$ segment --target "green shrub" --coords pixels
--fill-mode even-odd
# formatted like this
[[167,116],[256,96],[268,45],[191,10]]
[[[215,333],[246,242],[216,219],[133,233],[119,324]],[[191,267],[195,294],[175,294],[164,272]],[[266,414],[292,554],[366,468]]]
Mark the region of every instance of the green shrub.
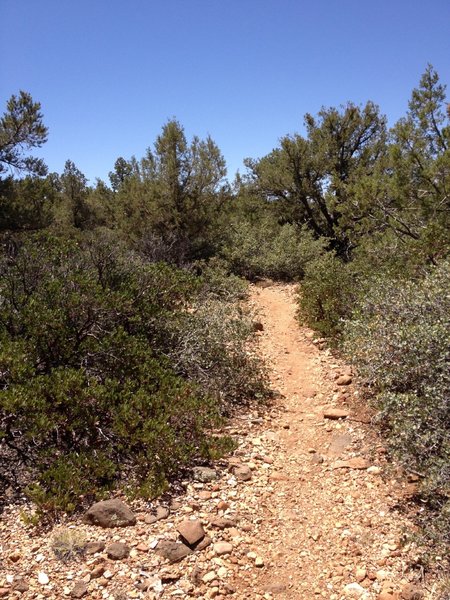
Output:
[[422,491],[433,506],[440,511],[440,536],[450,540],[450,517],[447,510],[450,493],[450,379],[448,366],[450,359],[450,301],[449,286],[450,264],[444,261],[421,279],[413,280],[379,278],[359,301],[352,318],[345,325],[345,350],[352,358],[362,376],[375,393],[381,410],[380,421],[388,432],[392,449],[407,470],[420,473],[423,479]]
[[331,252],[327,252],[308,262],[305,271],[305,275],[302,281],[299,292],[299,319],[325,336],[334,337],[340,334],[343,324],[343,320],[350,315],[355,298],[359,292],[358,279],[349,264],[344,263]]
[[279,280],[297,280],[303,277],[307,264],[322,253],[327,240],[316,240],[306,227],[300,228],[292,224],[279,225],[273,216],[262,218],[256,222],[245,220],[232,222],[228,242],[222,250],[222,255],[229,264],[232,271],[248,279],[254,279],[260,277],[267,277]]
[[74,560],[83,554],[88,540],[85,533],[75,529],[61,528],[52,535],[51,543],[51,547],[56,557],[63,562],[68,562]]
[[220,302],[212,297],[197,301],[192,307],[192,310],[184,314],[177,320],[172,322],[170,330],[173,343],[170,353],[170,357],[178,373],[187,378],[196,382],[212,396],[218,400],[222,410],[226,411],[232,406],[253,399],[265,399],[268,395],[268,386],[265,372],[259,358],[249,349],[249,340],[253,332],[253,323],[250,314],[245,314],[237,304]]
[[228,263],[222,259],[215,257],[207,261],[198,261],[191,267],[196,271],[200,271],[200,276],[199,301],[206,297],[212,299],[230,302],[238,302],[246,298],[248,293],[248,285],[246,281],[231,272]]
[[[202,283],[191,275],[164,264],[146,264],[125,249],[108,233],[97,232],[96,237],[65,240],[44,236],[32,237],[16,250],[4,254],[0,263],[0,433],[6,454],[4,463],[19,458],[25,466],[28,495],[45,511],[74,510],[81,500],[100,496],[127,476],[130,486],[147,494],[155,494],[165,486],[165,482],[196,457],[216,455],[227,443],[207,436],[207,429],[218,424],[220,410],[208,390],[214,386],[190,376],[167,358],[167,351],[175,342],[166,340],[170,322],[184,322],[190,304],[198,297]],[[222,340],[225,362],[227,358],[226,340]],[[178,338],[185,341],[186,335],[179,328]]]

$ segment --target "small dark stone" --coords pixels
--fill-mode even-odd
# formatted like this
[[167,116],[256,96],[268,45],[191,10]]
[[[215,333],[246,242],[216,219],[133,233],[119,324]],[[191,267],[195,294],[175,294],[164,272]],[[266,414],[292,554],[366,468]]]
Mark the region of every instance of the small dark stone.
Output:
[[74,598],[81,598],[87,593],[88,589],[88,588],[87,584],[83,581],[80,581],[76,582],[73,588],[70,593],[71,597]]
[[149,589],[149,585],[148,581],[144,580],[140,581],[135,584],[135,587],[141,591],[145,592],[146,591]]
[[90,555],[103,552],[105,548],[105,542],[101,541],[95,541],[91,542],[88,542],[85,547],[85,553],[89,555]]
[[155,549],[156,553],[165,558],[171,563],[175,563],[180,561],[187,556],[193,552],[186,544],[169,541],[163,541],[165,540],[159,542]]
[[121,560],[129,556],[130,548],[125,544],[120,542],[116,542],[109,545],[106,549],[107,555],[110,559],[117,560]]
[[16,579],[15,579],[12,585],[12,589],[21,593],[26,593],[29,589],[29,585],[25,579],[21,577]]

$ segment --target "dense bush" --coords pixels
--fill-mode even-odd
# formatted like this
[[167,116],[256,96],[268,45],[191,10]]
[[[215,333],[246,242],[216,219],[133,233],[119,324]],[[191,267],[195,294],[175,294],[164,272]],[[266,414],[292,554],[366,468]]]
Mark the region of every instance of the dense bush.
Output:
[[301,321],[306,323],[324,335],[332,337],[338,335],[342,329],[343,319],[350,315],[355,297],[359,292],[358,279],[350,264],[344,263],[331,252],[326,252],[312,260],[307,264],[299,293],[299,316]]
[[178,372],[189,379],[196,382],[212,396],[219,400],[222,411],[228,412],[234,406],[252,399],[263,399],[267,394],[266,382],[261,369],[260,362],[248,347],[248,341],[253,331],[253,325],[250,315],[243,314],[242,310],[233,303],[225,303],[215,299],[204,298],[192,306],[191,311],[171,323],[171,331],[174,343],[170,353],[171,360]]
[[423,492],[436,507],[441,509],[441,529],[450,541],[450,376],[449,372],[450,352],[450,303],[449,284],[450,262],[443,262],[420,280],[412,280],[379,278],[359,302],[345,328],[345,350],[352,358],[367,383],[374,391],[381,410],[380,421],[389,433],[392,448],[407,470],[419,473],[423,478]]
[[279,225],[272,215],[253,222],[246,220],[233,222],[230,229],[228,241],[222,250],[222,255],[234,272],[249,279],[264,277],[287,281],[298,280],[303,276],[308,263],[320,254],[327,242],[323,240],[316,240],[308,229],[291,224]]
[[[198,351],[196,335],[201,331],[206,340],[210,334],[204,315],[198,316],[190,309],[203,289],[201,279],[163,263],[147,264],[121,246],[109,233],[97,231],[96,236],[62,240],[47,236],[29,237],[25,243],[5,251],[0,264],[0,424],[1,448],[6,458],[22,460],[29,495],[44,508],[73,509],[82,496],[97,496],[118,482],[125,473],[141,493],[154,494],[192,458],[214,456],[223,442],[207,436],[206,429],[218,423],[219,413],[217,386],[222,384],[221,378],[208,375],[211,357]],[[214,332],[214,370],[228,372],[232,363],[238,381],[246,390],[234,389],[228,397],[241,398],[251,387],[239,372],[249,373],[246,355],[240,353],[240,362],[236,362],[233,342],[224,335],[230,325],[222,319],[222,338]],[[191,373],[192,367],[179,357],[196,355],[195,367],[202,377]],[[252,382],[258,380],[256,363],[251,362],[254,372]],[[244,337],[239,333],[239,349]],[[214,312],[207,317],[214,322]]]

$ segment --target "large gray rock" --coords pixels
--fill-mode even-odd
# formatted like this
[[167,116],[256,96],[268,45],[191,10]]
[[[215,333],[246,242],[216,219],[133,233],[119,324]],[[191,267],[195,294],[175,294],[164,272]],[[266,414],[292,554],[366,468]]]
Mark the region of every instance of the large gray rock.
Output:
[[128,506],[118,499],[109,500],[98,502],[91,506],[84,516],[83,521],[86,523],[108,528],[130,526],[136,524],[136,517]]

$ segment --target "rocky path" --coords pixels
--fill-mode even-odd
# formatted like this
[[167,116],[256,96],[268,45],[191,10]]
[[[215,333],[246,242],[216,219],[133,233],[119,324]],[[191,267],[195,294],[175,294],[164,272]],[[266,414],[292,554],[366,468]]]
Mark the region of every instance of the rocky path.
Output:
[[124,527],[99,527],[96,514],[83,522],[67,520],[43,535],[26,526],[14,506],[7,511],[1,527],[0,597],[31,599],[87,598],[98,599],[216,598],[312,600],[318,598],[337,600],[352,598],[387,600],[434,598],[420,579],[420,573],[408,569],[417,551],[413,544],[404,544],[404,535],[413,525],[395,510],[398,500],[414,486],[385,462],[385,450],[370,428],[370,417],[360,408],[350,369],[336,360],[307,329],[297,327],[293,286],[253,287],[251,301],[259,315],[258,348],[269,364],[272,383],[280,395],[272,407],[252,410],[231,423],[227,432],[238,440],[238,447],[231,459],[217,463],[214,469],[200,468],[184,483],[185,493],[176,498],[162,498],[157,504],[135,503]]

